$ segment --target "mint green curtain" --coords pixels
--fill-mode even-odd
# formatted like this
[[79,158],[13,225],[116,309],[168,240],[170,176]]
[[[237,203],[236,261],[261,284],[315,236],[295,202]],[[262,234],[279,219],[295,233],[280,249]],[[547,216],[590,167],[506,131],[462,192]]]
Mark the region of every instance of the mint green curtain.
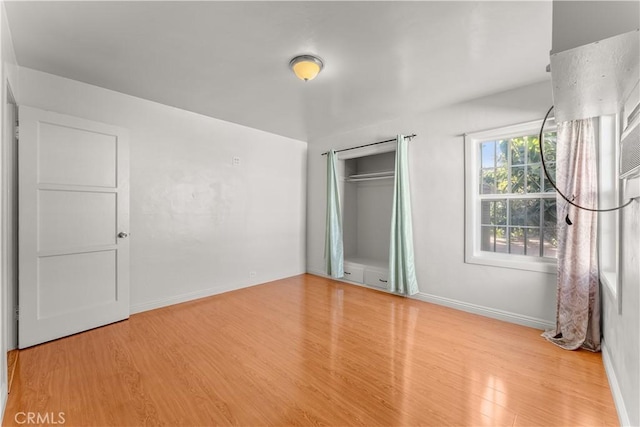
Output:
[[340,278],[344,276],[344,262],[342,225],[341,212],[336,161],[336,151],[330,150],[327,155],[327,176],[326,209],[325,257],[326,273],[332,277],[336,278]]
[[405,295],[413,295],[419,291],[415,272],[411,210],[407,152],[408,146],[408,140],[402,135],[398,135],[395,165],[394,192],[392,208],[391,234],[389,260],[389,270],[388,291]]

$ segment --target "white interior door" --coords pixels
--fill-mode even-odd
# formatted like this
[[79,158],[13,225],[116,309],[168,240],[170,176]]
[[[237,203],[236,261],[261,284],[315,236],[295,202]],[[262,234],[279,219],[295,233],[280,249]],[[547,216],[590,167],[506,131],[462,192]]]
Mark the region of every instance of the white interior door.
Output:
[[127,237],[129,222],[129,175],[128,142],[125,130],[113,126],[27,107],[19,106],[19,143],[19,347],[23,348],[128,318],[129,314],[129,245]]

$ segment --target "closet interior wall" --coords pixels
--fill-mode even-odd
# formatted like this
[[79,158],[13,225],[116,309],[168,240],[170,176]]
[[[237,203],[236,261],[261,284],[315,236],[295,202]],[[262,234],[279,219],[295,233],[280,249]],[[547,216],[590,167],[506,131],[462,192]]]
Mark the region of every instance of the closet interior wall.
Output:
[[[390,239],[390,229],[392,208],[395,159],[395,151],[343,160],[339,168],[343,173],[343,235],[345,258],[345,280],[368,284],[380,288],[385,286],[388,266]],[[376,270],[376,276],[370,284],[365,280],[366,272],[372,268]]]

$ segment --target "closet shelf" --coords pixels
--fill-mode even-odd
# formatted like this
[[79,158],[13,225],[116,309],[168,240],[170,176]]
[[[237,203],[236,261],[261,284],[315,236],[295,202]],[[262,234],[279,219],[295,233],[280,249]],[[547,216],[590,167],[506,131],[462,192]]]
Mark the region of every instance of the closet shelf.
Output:
[[345,256],[344,263],[350,264],[352,265],[356,265],[360,267],[371,267],[379,269],[388,269],[389,265],[388,259],[383,260],[365,257],[351,256]]
[[394,171],[379,171],[381,172],[376,172],[356,174],[350,175],[346,178],[346,181],[353,182],[373,180],[386,179],[393,178],[395,174]]

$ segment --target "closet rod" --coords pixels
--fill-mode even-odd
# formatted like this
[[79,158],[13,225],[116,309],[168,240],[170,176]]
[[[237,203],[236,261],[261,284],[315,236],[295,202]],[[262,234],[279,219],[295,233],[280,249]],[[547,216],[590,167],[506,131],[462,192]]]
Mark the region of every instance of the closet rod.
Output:
[[[398,138],[394,138],[388,140],[371,143],[358,146],[354,147],[347,148],[339,150],[336,150],[336,154],[338,152],[346,151],[354,149],[361,148],[374,145],[390,142],[396,141],[397,139]],[[406,135],[405,138],[409,138],[410,139],[418,135],[414,134],[410,134],[412,135]],[[325,152],[320,155],[327,155],[328,153],[329,152]]]

